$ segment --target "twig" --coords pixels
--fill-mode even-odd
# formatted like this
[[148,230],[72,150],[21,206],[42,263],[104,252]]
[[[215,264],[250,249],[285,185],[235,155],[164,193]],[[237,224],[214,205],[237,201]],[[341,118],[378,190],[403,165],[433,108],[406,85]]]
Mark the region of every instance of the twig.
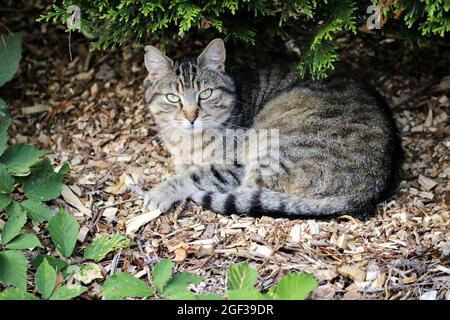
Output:
[[99,207],[99,209],[104,209],[117,206],[122,204],[135,201],[141,199],[139,198],[130,198],[130,199],[119,201],[112,204]]

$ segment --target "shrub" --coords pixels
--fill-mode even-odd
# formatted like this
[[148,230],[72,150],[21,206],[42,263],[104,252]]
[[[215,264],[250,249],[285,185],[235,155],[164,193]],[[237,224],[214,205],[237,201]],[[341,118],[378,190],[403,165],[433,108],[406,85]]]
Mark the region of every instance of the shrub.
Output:
[[[445,0],[375,0],[371,1],[339,0],[228,0],[224,1],[210,0],[189,1],[185,0],[154,0],[150,1],[130,0],[57,0],[50,11],[40,19],[65,22],[74,13],[65,9],[71,5],[79,5],[81,16],[81,31],[93,35],[92,49],[102,49],[122,44],[125,40],[132,39],[141,43],[159,43],[169,49],[176,45],[186,35],[201,33],[210,38],[219,36],[238,45],[245,45],[243,51],[250,45],[266,45],[268,40],[279,41],[288,39],[292,34],[307,34],[307,40],[303,45],[299,70],[304,75],[308,73],[315,77],[323,77],[338,59],[338,46],[334,41],[337,33],[343,31],[356,32],[358,27],[373,15],[379,18],[381,30],[393,30],[410,43],[423,42],[436,37],[443,37],[450,29],[450,21],[449,16],[450,2]],[[372,3],[380,7],[378,14],[367,9]]]

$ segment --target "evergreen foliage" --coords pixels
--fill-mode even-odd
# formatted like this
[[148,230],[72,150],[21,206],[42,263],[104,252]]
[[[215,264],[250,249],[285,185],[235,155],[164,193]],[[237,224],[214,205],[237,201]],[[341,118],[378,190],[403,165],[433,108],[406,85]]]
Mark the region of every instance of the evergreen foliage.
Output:
[[81,30],[85,33],[93,36],[92,49],[103,49],[122,44],[130,39],[143,44],[160,44],[169,50],[178,44],[186,34],[200,33],[209,38],[218,36],[236,44],[253,46],[257,44],[264,46],[269,37],[275,41],[284,41],[297,32],[309,34],[309,40],[303,44],[301,61],[298,66],[302,75],[309,74],[316,78],[324,77],[338,59],[338,46],[334,40],[337,34],[344,31],[356,33],[359,26],[365,24],[371,13],[366,12],[369,5],[378,5],[380,9],[377,14],[381,22],[381,28],[379,32],[394,31],[409,43],[425,43],[435,38],[443,37],[450,31],[450,0],[375,0],[371,1],[339,0],[200,0],[193,1],[181,0],[57,0],[50,11],[39,19],[56,22],[64,22],[71,17],[65,9],[71,5],[79,6],[81,14]]

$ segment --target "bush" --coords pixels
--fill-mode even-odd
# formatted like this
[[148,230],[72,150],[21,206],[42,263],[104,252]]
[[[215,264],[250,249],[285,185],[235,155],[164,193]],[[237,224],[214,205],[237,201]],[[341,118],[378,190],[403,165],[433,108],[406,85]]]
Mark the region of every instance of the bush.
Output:
[[[224,37],[226,41],[245,45],[266,44],[268,38],[277,41],[288,39],[290,34],[308,34],[309,40],[304,43],[302,58],[299,64],[299,70],[304,75],[309,72],[314,78],[323,77],[338,59],[338,47],[334,40],[337,32],[348,31],[355,33],[359,25],[366,22],[371,14],[379,18],[381,30],[395,30],[410,43],[424,42],[435,37],[443,37],[450,29],[450,21],[449,16],[450,2],[446,0],[378,0],[370,1],[336,0],[228,0],[224,1],[210,0],[189,1],[185,0],[152,1],[130,0],[59,0],[42,19],[65,22],[71,16],[64,8],[73,5],[79,6],[81,15],[81,27],[82,31],[93,35],[92,49],[102,49],[121,44],[128,39],[147,44],[158,42],[169,49],[174,46],[188,33],[203,33],[209,38],[216,36]],[[376,14],[367,9],[372,4],[378,5],[380,10]]]

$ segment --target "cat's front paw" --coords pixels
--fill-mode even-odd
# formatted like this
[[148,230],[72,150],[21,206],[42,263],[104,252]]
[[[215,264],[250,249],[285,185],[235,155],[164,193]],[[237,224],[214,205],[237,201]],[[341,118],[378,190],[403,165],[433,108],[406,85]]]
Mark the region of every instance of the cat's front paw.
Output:
[[150,211],[158,209],[163,212],[167,211],[173,207],[178,200],[170,194],[163,192],[157,188],[155,188],[145,193],[144,198],[144,207],[148,208]]

